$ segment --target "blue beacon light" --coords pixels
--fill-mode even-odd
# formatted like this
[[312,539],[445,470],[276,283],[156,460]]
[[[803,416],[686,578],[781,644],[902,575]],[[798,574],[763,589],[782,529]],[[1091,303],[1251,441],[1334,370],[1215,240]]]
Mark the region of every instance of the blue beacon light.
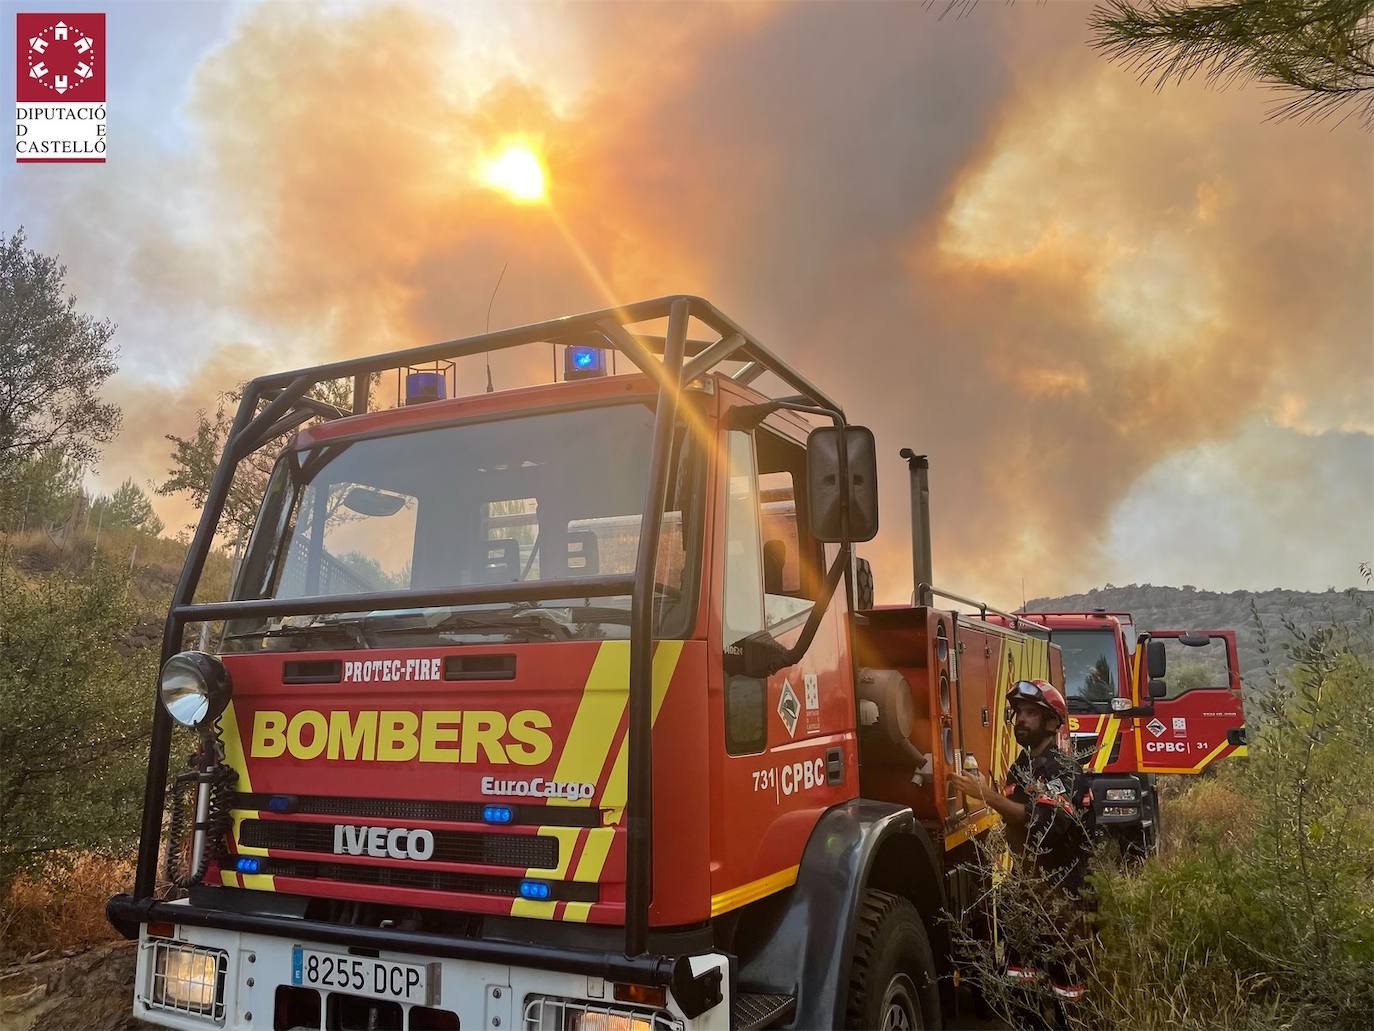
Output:
[[513,819],[513,811],[510,806],[500,805],[485,805],[482,811],[482,818],[485,822],[497,824],[510,824]]
[[564,377],[566,381],[602,377],[606,375],[605,352],[602,348],[582,346],[568,346],[565,351],[565,360]]
[[530,900],[546,900],[550,897],[551,887],[548,882],[533,880],[522,880],[519,886],[520,897]]
[[236,872],[250,874],[256,874],[260,868],[260,859],[251,857],[238,857],[235,863]]

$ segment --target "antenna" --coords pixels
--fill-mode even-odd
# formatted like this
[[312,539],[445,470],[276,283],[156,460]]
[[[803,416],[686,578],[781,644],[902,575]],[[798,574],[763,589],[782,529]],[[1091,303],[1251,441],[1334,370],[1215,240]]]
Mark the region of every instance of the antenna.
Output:
[[[490,298],[486,316],[486,325],[485,332],[490,334],[490,324],[492,308],[509,263],[505,262],[497,280]],[[494,392],[489,356],[490,352],[486,351],[484,355],[486,366],[487,382],[486,393]]]

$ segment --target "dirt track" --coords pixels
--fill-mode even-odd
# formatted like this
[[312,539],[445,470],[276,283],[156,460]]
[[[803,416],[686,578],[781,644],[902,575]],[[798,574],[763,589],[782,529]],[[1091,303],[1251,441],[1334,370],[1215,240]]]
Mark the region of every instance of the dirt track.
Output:
[[64,953],[40,953],[24,962],[0,967],[0,1031],[119,1031],[150,1026],[129,1016],[132,998],[136,942],[117,942],[82,950],[68,950]]

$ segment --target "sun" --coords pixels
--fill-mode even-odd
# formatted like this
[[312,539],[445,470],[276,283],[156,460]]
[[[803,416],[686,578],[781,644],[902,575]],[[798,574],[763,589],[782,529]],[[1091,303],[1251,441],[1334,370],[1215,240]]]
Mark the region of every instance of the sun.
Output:
[[484,159],[478,170],[478,178],[486,186],[504,194],[512,200],[521,203],[533,203],[546,198],[546,173],[540,157],[529,145],[521,143],[506,144],[495,156]]

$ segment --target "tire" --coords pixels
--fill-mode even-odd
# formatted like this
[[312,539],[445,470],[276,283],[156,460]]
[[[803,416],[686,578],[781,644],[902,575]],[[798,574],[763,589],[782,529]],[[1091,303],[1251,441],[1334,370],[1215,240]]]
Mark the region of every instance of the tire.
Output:
[[868,890],[860,904],[851,969],[845,1027],[873,1031],[937,1031],[942,1026],[940,997],[934,958],[920,914],[907,899],[882,891]]
[[855,559],[854,581],[855,609],[859,611],[872,609],[874,605],[874,582],[871,564],[865,559]]

